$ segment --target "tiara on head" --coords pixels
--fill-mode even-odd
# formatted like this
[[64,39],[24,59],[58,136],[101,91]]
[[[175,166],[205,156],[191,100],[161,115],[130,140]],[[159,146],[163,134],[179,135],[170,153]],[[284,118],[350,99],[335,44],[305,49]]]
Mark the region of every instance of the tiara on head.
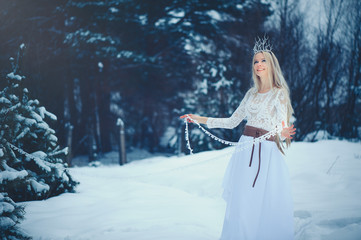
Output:
[[260,52],[271,52],[272,48],[272,47],[268,41],[268,38],[266,37],[261,38],[263,39],[259,38],[257,39],[259,40],[256,40],[253,50],[254,51],[254,55]]

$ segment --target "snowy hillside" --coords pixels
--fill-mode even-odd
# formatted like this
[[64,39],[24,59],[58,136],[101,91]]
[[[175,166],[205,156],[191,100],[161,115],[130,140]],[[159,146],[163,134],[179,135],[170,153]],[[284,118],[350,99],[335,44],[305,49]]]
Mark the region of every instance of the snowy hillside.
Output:
[[[221,197],[221,185],[223,174],[233,149],[228,148],[223,150],[199,153],[192,156],[176,157],[156,157],[130,163],[124,166],[82,167],[71,169],[71,173],[80,183],[75,194],[69,193],[43,201],[26,202],[26,220],[21,224],[22,228],[36,239],[47,240],[83,240],[87,239],[126,240],[217,240],[221,232],[225,207],[225,203]],[[361,240],[361,144],[336,141],[322,141],[315,143],[294,143],[288,151],[286,160],[290,169],[295,207],[296,240],[334,240],[338,239],[353,240]]]

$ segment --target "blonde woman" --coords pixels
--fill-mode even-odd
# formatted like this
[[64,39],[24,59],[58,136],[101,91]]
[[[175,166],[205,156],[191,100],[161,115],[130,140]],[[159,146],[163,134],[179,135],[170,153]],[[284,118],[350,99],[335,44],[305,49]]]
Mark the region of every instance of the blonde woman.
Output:
[[[221,240],[292,240],[294,235],[293,210],[289,172],[283,157],[283,141],[288,146],[296,129],[290,125],[290,118],[293,112],[289,95],[289,89],[282,73],[277,59],[264,40],[257,42],[254,49],[252,75],[254,86],[248,90],[236,111],[228,118],[218,118],[204,117],[188,113],[189,122],[197,121],[203,124],[207,124],[208,128],[235,128],[244,118],[248,121],[239,143],[250,141],[272,131],[277,134],[266,140],[255,144],[250,148],[242,151],[235,151],[231,158],[225,173],[223,184],[223,197],[226,201],[227,205],[222,232]],[[181,118],[188,117],[184,114]]]

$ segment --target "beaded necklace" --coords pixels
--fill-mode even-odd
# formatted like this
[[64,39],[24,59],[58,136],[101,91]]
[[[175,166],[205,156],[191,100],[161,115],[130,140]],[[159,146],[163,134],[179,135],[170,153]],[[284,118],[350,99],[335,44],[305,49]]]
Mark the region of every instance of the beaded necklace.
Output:
[[274,136],[280,131],[279,127],[277,127],[271,131],[270,131],[266,134],[256,138],[254,138],[251,140],[239,142],[233,142],[222,139],[214,135],[208,131],[203,127],[200,124],[197,120],[193,119],[187,114],[185,118],[184,117],[185,127],[185,138],[187,147],[191,153],[189,154],[193,154],[193,149],[191,148],[190,141],[188,125],[188,120],[195,123],[204,133],[213,139],[223,144],[232,146],[236,146],[236,151],[242,151],[246,149],[251,148],[254,144],[266,141],[268,139],[272,136]]

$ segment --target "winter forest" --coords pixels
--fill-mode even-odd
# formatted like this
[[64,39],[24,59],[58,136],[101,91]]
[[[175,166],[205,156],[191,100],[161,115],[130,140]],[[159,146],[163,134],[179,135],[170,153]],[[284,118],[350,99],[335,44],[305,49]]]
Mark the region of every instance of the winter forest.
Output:
[[[302,187],[295,190],[296,240],[337,239],[341,236],[351,239],[361,239],[361,205],[354,200],[361,197],[359,172],[361,168],[361,6],[360,0],[162,0],[66,0],[52,1],[0,0],[0,239],[174,239],[218,239],[224,207],[219,195],[221,179],[230,149],[205,134],[194,125],[189,128],[190,141],[197,155],[189,155],[184,132],[184,122],[178,116],[189,113],[212,117],[230,117],[252,84],[252,50],[256,38],[268,36],[289,86],[294,113],[291,120],[298,129],[288,155],[292,181]],[[309,196],[305,189],[312,185],[302,163],[313,164],[316,156],[322,156],[325,162],[316,166],[321,176],[312,171],[315,181],[321,181],[320,192],[325,194]],[[334,222],[327,222],[331,216],[320,214],[323,205],[318,202],[333,198],[338,194],[322,191],[322,186],[328,189],[335,187],[348,198],[338,198],[337,203],[327,205],[331,210],[345,204],[350,207],[332,215]],[[85,221],[98,215],[90,215],[84,208],[107,208],[107,204],[128,206],[113,211],[123,220],[102,215],[104,210],[95,210],[106,220],[93,222],[87,231]],[[232,130],[212,129],[213,134],[230,141],[237,141],[246,122],[242,122],[240,126]],[[155,223],[146,222],[158,214],[147,210],[169,204],[180,211],[164,210],[164,218]],[[69,208],[65,203],[74,204],[68,215],[42,212],[43,209]],[[99,199],[88,192],[99,187]],[[44,224],[47,218],[55,220],[47,228]],[[204,232],[196,228],[200,223],[204,224]],[[313,201],[321,205],[307,205],[306,201]],[[179,215],[179,219],[172,219],[167,215]],[[148,201],[137,201],[145,196],[149,197]],[[186,191],[189,196],[176,191],[180,189]],[[70,220],[71,215],[84,215]],[[92,205],[93,201],[103,201],[98,205]],[[206,175],[197,175],[207,169]],[[68,225],[57,225],[69,221]],[[189,208],[198,209],[192,213]]]

